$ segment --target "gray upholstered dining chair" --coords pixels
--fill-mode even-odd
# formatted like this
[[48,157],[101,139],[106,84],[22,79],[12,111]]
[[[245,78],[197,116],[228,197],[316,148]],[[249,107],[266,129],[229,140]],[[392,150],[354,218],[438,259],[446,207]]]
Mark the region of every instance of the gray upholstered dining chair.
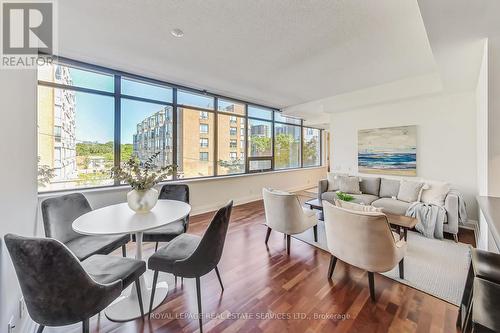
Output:
[[82,322],[82,332],[89,333],[89,319],[103,310],[117,298],[126,287],[135,282],[139,297],[140,314],[144,315],[140,289],[139,278],[146,270],[145,262],[140,260],[103,255],[95,255],[81,262],[64,244],[57,240],[49,238],[24,237],[7,233],[4,238],[17,275],[30,317],[40,325],[37,332],[41,333],[45,326],[63,326]]
[[[144,232],[143,237],[143,242],[155,242],[155,252],[157,251],[159,242],[168,242],[187,231],[189,223],[189,215],[178,221],[166,225],[162,227]],[[161,189],[159,196],[159,200],[175,200],[184,202],[189,204],[189,189],[188,185],[182,184],[166,184]],[[132,240],[135,241],[135,235],[132,235]]]
[[72,229],[72,224],[77,218],[86,213],[92,211],[92,208],[84,195],[80,193],[71,194],[45,199],[41,204],[41,208],[44,227],[46,237],[53,238],[58,240],[66,245],[76,256],[79,260],[83,260],[95,254],[108,254],[121,247],[123,256],[126,257],[126,245],[130,239],[130,235],[116,235],[90,236],[79,234]]
[[196,279],[196,284],[200,332],[202,332],[202,317],[200,281],[200,277],[210,272],[215,269],[222,291],[224,290],[223,284],[217,266],[220,260],[222,254],[229,223],[233,202],[231,201],[223,207],[219,209],[213,218],[203,237],[185,233],[177,237],[159,250],[148,259],[148,268],[154,270],[153,286],[150,307],[150,316],[151,314],[156,284],[159,271],[171,273],[177,276]]

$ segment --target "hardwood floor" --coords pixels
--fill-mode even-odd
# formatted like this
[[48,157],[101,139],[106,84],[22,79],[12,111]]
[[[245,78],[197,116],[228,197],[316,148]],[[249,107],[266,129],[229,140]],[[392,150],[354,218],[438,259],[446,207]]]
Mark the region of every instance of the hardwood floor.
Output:
[[[225,289],[223,294],[214,271],[201,278],[201,288],[205,332],[419,332],[456,332],[455,323],[458,311],[457,307],[422,292],[396,282],[379,274],[375,274],[377,303],[370,302],[367,273],[338,261],[332,280],[326,278],[330,257],[328,253],[292,238],[291,256],[286,256],[284,235],[273,232],[270,237],[268,247],[264,245],[265,233],[263,203],[259,201],[239,206],[234,208],[222,259],[219,266]],[[184,279],[183,286],[179,281],[175,287],[173,277],[169,276],[169,284],[173,287],[164,303],[155,311],[151,320],[140,320],[124,323],[112,323],[103,316],[94,317],[91,323],[91,332],[193,332],[198,330],[198,320],[189,316],[197,311],[195,279]],[[191,217],[189,233],[202,234],[211,218],[212,213]],[[153,244],[148,244],[146,254],[153,251]],[[128,253],[132,255],[134,244],[130,243]],[[459,239],[470,238],[466,231]],[[75,333],[79,331],[79,325],[71,327]]]

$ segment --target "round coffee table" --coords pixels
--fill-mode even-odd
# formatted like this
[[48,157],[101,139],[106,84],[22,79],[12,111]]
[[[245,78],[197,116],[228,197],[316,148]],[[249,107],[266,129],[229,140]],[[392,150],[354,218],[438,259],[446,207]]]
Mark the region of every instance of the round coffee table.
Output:
[[[116,204],[91,211],[77,218],[72,224],[73,230],[80,234],[89,235],[102,235],[135,234],[136,240],[136,259],[143,260],[143,254],[142,237],[144,231],[155,229],[184,218],[190,213],[191,207],[189,204],[179,201],[171,200],[159,200],[156,206],[148,213],[136,213],[129,208],[127,203]],[[135,319],[141,317],[138,305],[138,300],[136,288],[128,288],[132,291],[128,294],[124,293],[105,310],[106,317],[113,321],[126,321]],[[168,290],[168,285],[166,281],[162,281],[157,284],[153,305],[153,309],[160,305],[162,301],[166,298]],[[140,278],[141,291],[143,304],[149,304],[151,293],[151,287],[147,285],[143,274]],[[145,306],[146,315],[150,307]]]

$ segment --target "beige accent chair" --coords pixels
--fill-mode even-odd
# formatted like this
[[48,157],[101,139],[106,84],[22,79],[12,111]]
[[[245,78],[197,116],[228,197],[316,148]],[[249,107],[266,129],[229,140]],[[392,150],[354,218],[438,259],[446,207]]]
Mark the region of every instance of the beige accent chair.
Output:
[[296,195],[287,192],[264,188],[263,195],[266,219],[266,224],[268,228],[265,241],[266,246],[270,237],[271,229],[286,234],[287,254],[290,255],[290,249],[291,235],[301,233],[312,227],[314,234],[314,239],[317,243],[317,225],[318,221],[313,210],[302,207],[301,203]]
[[395,237],[385,214],[381,212],[370,212],[356,211],[338,207],[324,200],[323,201],[325,227],[328,249],[332,253],[327,279],[331,279],[337,259],[365,270],[368,272],[371,301],[375,301],[374,280],[374,272],[386,272],[391,270],[399,263],[399,277],[404,280],[404,259],[407,248],[406,242]]

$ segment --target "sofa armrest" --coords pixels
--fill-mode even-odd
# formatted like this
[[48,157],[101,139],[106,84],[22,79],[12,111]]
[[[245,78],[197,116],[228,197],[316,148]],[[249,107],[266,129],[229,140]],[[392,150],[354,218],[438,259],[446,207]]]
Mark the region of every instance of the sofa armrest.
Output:
[[324,179],[322,180],[320,180],[318,184],[318,201],[319,199],[321,203],[322,198],[321,197],[322,193],[326,192],[328,189],[328,180]]
[[459,209],[458,205],[459,200],[457,195],[453,193],[449,193],[445,200],[445,208],[447,215],[447,222],[444,226],[444,231],[454,234],[458,234],[459,218]]

